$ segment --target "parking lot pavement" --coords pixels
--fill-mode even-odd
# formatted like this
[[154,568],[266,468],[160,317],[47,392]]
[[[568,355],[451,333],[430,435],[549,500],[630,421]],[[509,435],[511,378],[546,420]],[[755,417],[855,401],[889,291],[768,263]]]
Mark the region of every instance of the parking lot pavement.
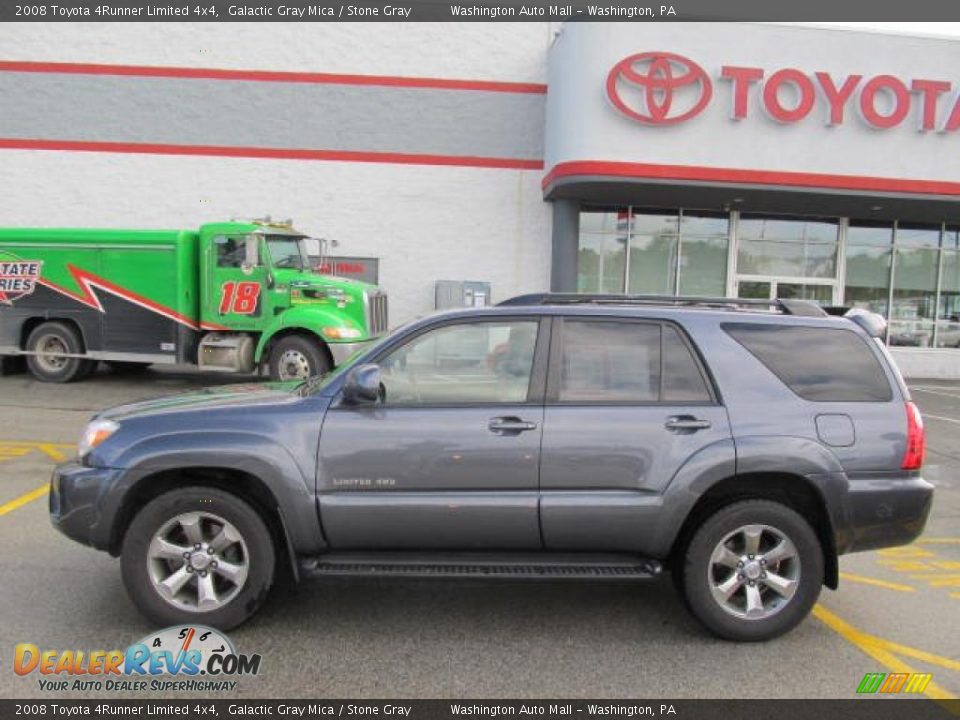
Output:
[[[927,694],[937,698],[960,694],[960,473],[960,384],[917,382],[912,389],[927,422],[928,458],[924,474],[937,485],[936,501],[925,535],[912,546],[843,557],[840,591],[824,591],[814,616],[786,637],[765,644],[737,645],[712,639],[686,614],[668,580],[644,584],[589,584],[317,579],[273,596],[253,621],[229,634],[241,652],[263,655],[261,676],[240,680],[236,697],[778,697],[851,697],[865,672],[932,672]],[[124,594],[117,560],[64,539],[50,527],[46,512],[46,484],[52,464],[69,453],[86,419],[97,409],[124,401],[247,378],[162,370],[121,377],[103,370],[91,381],[65,386],[40,384],[23,375],[0,378],[0,598],[4,621],[0,626],[0,697],[104,697],[104,692],[43,693],[35,676],[20,678],[12,672],[14,644],[25,642],[56,649],[123,649],[152,630]]]

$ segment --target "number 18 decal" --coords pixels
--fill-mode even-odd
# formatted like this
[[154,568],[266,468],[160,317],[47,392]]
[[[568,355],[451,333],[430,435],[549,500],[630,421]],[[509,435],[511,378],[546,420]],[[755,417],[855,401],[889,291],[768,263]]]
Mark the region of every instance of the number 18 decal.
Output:
[[219,308],[220,315],[229,313],[242,314],[253,314],[256,309],[261,287],[258,282],[245,281],[241,282],[229,281],[222,284],[222,296]]

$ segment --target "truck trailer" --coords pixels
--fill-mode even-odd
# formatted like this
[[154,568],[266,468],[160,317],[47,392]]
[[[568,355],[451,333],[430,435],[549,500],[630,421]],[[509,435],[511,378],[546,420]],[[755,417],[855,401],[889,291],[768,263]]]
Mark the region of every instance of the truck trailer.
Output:
[[0,228],[0,356],[7,360],[21,355],[34,376],[48,382],[69,382],[87,377],[101,360],[118,367],[138,367],[154,364],[191,364],[207,370],[247,373],[268,368],[272,380],[295,380],[323,374],[387,331],[387,296],[375,286],[316,272],[309,262],[319,242],[294,229],[291,224],[266,221],[233,221],[207,224],[190,230],[44,229]]

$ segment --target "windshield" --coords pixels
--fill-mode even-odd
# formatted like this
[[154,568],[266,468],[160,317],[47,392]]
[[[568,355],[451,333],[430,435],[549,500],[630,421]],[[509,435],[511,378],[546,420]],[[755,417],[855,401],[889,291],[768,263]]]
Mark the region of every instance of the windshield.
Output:
[[305,238],[293,236],[279,235],[281,236],[267,236],[266,240],[272,264],[274,268],[298,268],[302,270],[309,266],[309,260],[303,242]]

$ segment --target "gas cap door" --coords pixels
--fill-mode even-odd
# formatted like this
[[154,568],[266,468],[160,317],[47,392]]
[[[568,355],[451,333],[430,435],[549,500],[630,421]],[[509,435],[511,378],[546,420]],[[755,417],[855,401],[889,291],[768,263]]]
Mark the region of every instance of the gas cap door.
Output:
[[820,414],[816,416],[815,420],[818,437],[824,443],[833,447],[848,447],[855,444],[855,430],[853,422],[849,415],[836,413],[837,414]]

